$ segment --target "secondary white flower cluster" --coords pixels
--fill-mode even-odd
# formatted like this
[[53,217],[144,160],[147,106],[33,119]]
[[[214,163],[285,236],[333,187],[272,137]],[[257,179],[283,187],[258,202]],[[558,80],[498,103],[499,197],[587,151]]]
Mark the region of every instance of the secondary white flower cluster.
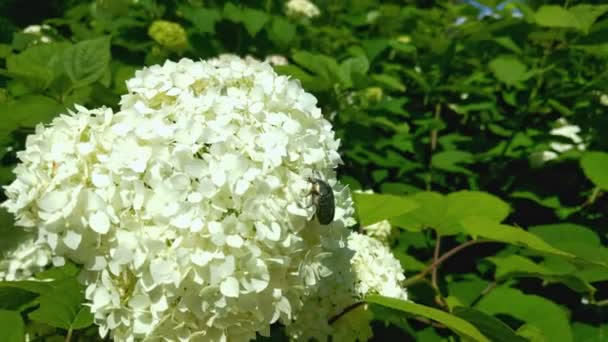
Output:
[[51,251],[48,246],[33,238],[29,238],[22,242],[14,249],[4,255],[0,261],[0,281],[14,281],[27,280],[32,278],[34,274],[41,271],[47,266],[51,264]]
[[579,134],[581,131],[580,127],[576,125],[572,125],[564,118],[557,119],[557,127],[550,130],[549,134],[555,136],[569,139],[572,143],[566,143],[555,141],[551,142],[550,145],[551,150],[540,151],[533,153],[530,157],[531,164],[534,166],[539,166],[548,161],[558,158],[559,154],[572,150],[585,151],[586,146]]
[[312,18],[320,15],[320,12],[318,8],[315,4],[308,0],[289,0],[286,5],[286,12],[288,16],[293,17],[301,17]]
[[[247,341],[269,333],[270,325],[278,321],[289,327],[290,339],[299,340],[311,335],[326,340],[334,331],[328,320],[370,292],[405,298],[405,292],[397,290],[404,273],[386,247],[370,238],[349,232],[347,227],[354,224],[352,201],[346,188],[337,182],[334,171],[340,161],[331,124],[324,119],[314,97],[302,89],[298,82],[276,74],[267,63],[225,55],[215,60],[197,62],[187,59],[144,68],[126,83],[130,93],[122,97],[118,113],[106,108],[89,110],[78,105],[75,112],[55,118],[48,128],[40,124],[26,142],[26,150],[17,154],[21,162],[15,170],[16,180],[6,188],[8,200],[2,205],[16,215],[18,225],[37,228],[38,235],[56,257],[64,257],[84,266],[81,278],[87,286],[86,295],[102,336],[109,334],[117,341],[152,339],[179,341]],[[337,212],[331,225],[319,226],[307,195],[314,170],[334,188]],[[337,326],[347,328],[352,317]],[[314,324],[314,331],[301,330]],[[319,300],[330,304],[319,308]]]
[[[347,233],[345,244],[343,237],[335,236],[332,241],[338,242],[326,248],[332,254],[326,264],[328,269],[332,271],[331,275],[322,280],[317,292],[307,298],[303,307],[296,315],[293,324],[287,326],[288,334],[295,339],[305,341],[311,340],[320,341],[326,341],[330,335],[336,340],[347,342],[352,341],[366,341],[372,334],[370,327],[371,314],[367,311],[365,305],[360,305],[364,310],[359,309],[357,305],[365,296],[373,294],[407,300],[407,292],[401,285],[405,279],[404,272],[399,262],[385,244],[371,237],[354,232]],[[353,311],[344,311],[348,308]]]

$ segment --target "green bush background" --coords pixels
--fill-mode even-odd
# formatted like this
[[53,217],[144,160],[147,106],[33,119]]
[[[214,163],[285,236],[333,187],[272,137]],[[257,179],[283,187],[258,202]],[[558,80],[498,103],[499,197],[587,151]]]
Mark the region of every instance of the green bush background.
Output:
[[[273,54],[285,55],[291,64],[275,68],[281,73],[294,76],[319,99],[319,104],[342,140],[341,151],[345,163],[339,171],[340,179],[354,189],[373,189],[377,194],[355,195],[359,223],[365,225],[388,219],[395,228],[390,246],[405,268],[411,303],[373,297],[375,339],[434,341],[468,339],[499,341],[608,341],[608,251],[606,247],[608,214],[608,150],[608,6],[599,1],[520,1],[497,10],[497,1],[480,1],[494,10],[494,15],[479,18],[477,8],[455,1],[316,0],[322,15],[313,19],[285,17],[284,1],[164,1],[160,0],[36,1],[4,0],[0,2],[0,185],[12,182],[17,150],[23,149],[25,138],[38,122],[46,122],[73,105],[117,107],[120,95],[126,92],[124,81],[143,66],[183,57],[197,59],[232,53],[260,58]],[[47,287],[25,282],[0,284],[0,335],[19,342],[25,329],[43,340],[92,339],[97,335],[88,313],[82,310],[82,291],[75,279],[77,270],[73,265],[48,271],[57,279]],[[572,149],[545,163],[533,163],[533,155],[550,149],[551,142],[574,144],[570,139],[549,134],[561,117],[579,128],[586,150]],[[24,237],[5,211],[0,212],[1,248],[6,252]],[[50,45],[37,42],[39,36],[21,32],[28,24],[49,24]],[[177,24],[154,31],[149,28],[157,19]],[[271,339],[282,340],[279,326]]]

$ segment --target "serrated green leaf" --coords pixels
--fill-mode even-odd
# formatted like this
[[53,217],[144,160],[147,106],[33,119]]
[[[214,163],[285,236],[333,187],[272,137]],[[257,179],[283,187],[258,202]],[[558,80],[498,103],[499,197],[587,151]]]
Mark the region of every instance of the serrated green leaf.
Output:
[[501,224],[491,219],[482,217],[470,216],[461,221],[466,232],[475,238],[480,237],[499,242],[521,246],[543,253],[547,253],[552,254],[569,257],[575,256],[552,246],[537,236],[520,228],[510,226]]
[[75,86],[80,87],[90,84],[101,79],[108,68],[111,56],[110,53],[110,37],[99,38],[82,41],[67,49],[63,56],[63,64],[66,73]]
[[18,310],[29,303],[35,300],[38,296],[38,294],[18,288],[12,287],[0,287],[0,309],[13,310]]
[[372,224],[399,216],[411,211],[417,207],[417,203],[406,197],[383,194],[354,193],[353,198],[355,203],[355,207],[362,226],[366,226]]
[[453,312],[454,315],[463,319],[474,325],[482,334],[494,342],[527,342],[527,339],[516,335],[514,331],[510,327],[500,320],[475,309],[463,307],[456,307]]
[[87,309],[83,311],[84,295],[84,289],[75,278],[67,278],[53,282],[54,286],[52,290],[38,298],[39,308],[29,314],[28,317],[32,320],[67,330],[72,329],[84,328],[92,323],[92,317],[88,316],[92,314]]
[[479,331],[475,326],[464,320],[458,317],[437,309],[406,301],[392,298],[377,296],[368,296],[365,302],[376,304],[406,313],[424,317],[434,320],[446,326],[460,335],[465,336],[476,341],[484,342],[486,341],[491,341]]
[[536,327],[542,331],[542,334],[546,336],[548,341],[572,341],[572,333],[570,329],[568,316],[565,310],[546,298],[534,295],[527,295],[516,289],[505,287],[497,287],[480,300],[476,308],[491,315],[502,314],[509,315]]
[[69,49],[70,45],[66,43],[53,43],[51,44],[42,44],[31,47],[18,54],[7,57],[6,62],[6,66],[8,73],[32,87],[38,89],[45,89],[49,87],[53,81],[59,77],[63,72],[61,63],[62,59],[62,55],[66,49]]
[[580,160],[580,164],[585,174],[595,185],[604,190],[608,190],[608,172],[605,170],[608,170],[608,153],[604,152],[594,151],[589,151],[584,154]]
[[4,310],[0,310],[0,336],[2,336],[2,341],[9,342],[20,342],[25,341],[25,326],[22,318],[19,312]]

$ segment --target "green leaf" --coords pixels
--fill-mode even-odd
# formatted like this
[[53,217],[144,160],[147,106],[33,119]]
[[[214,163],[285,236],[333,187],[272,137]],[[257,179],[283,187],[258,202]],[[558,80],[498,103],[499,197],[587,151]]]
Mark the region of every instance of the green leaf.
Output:
[[536,327],[547,337],[547,341],[572,341],[572,334],[570,329],[568,316],[566,311],[551,301],[542,297],[534,295],[527,295],[516,289],[505,287],[497,287],[481,299],[476,307],[478,309],[492,315],[501,314],[509,315]]
[[40,95],[26,95],[9,102],[0,104],[0,116],[1,120],[0,132],[9,132],[19,127],[33,127],[40,123],[47,123],[58,114],[66,109],[52,98]]
[[514,277],[534,277],[542,279],[547,283],[562,283],[576,292],[594,294],[595,288],[584,279],[579,277],[577,271],[573,272],[567,267],[548,267],[548,265],[538,264],[527,258],[517,255],[509,255],[505,256],[498,256],[486,258],[496,265],[495,277],[498,281]]
[[584,34],[588,33],[592,26],[598,18],[604,14],[608,11],[608,5],[597,5],[583,4],[579,4],[570,8],[569,7],[569,11],[576,20],[577,24],[577,28],[581,30]]
[[556,28],[578,28],[579,25],[575,16],[570,12],[566,9],[560,6],[554,5],[544,5],[539,8],[536,12],[534,17],[537,24],[540,26]]
[[386,74],[375,74],[371,75],[371,79],[385,88],[391,90],[400,92],[404,92],[406,90],[406,86],[402,83],[400,79]]
[[570,253],[581,259],[608,266],[608,249],[604,247],[596,233],[592,230],[586,227],[569,223],[545,225],[529,227],[529,231],[548,243],[562,250]]
[[452,150],[450,151],[444,151],[436,153],[432,155],[431,164],[434,168],[448,172],[459,173],[467,175],[472,175],[472,172],[467,169],[460,166],[457,164],[468,164],[473,162],[473,156],[471,153],[464,151]]
[[47,293],[53,289],[52,284],[48,282],[34,281],[25,280],[23,281],[4,281],[0,282],[0,288],[15,288],[19,289],[38,294],[42,294]]
[[287,20],[281,17],[274,17],[272,20],[271,25],[268,32],[269,39],[279,46],[287,46],[292,40],[295,36],[296,32],[296,27]]
[[453,312],[454,315],[463,319],[471,323],[484,335],[494,342],[528,342],[525,338],[516,335],[514,331],[510,327],[500,320],[475,309],[463,307],[456,307]]
[[20,313],[14,311],[0,310],[0,336],[2,336],[2,341],[9,342],[20,342],[25,341],[25,328],[23,320]]
[[520,82],[528,79],[527,68],[517,57],[513,56],[501,56],[492,60],[489,64],[490,69],[498,80],[508,85],[514,85]]
[[249,8],[245,8],[242,12],[242,21],[245,27],[249,34],[253,37],[259,32],[270,19],[270,16],[264,12],[257,10]]
[[23,307],[30,303],[38,297],[38,294],[18,288],[12,287],[6,287],[0,286],[0,309],[13,310],[19,310]]
[[608,324],[590,325],[585,323],[579,322],[573,322],[571,326],[572,332],[574,336],[574,341],[579,342],[591,342],[604,341],[606,336],[608,335]]
[[608,170],[608,153],[604,152],[594,151],[589,151],[584,154],[580,160],[580,164],[586,176],[598,187],[604,190],[608,190],[608,172],[605,170]]
[[45,89],[49,87],[53,81],[59,77],[63,73],[63,69],[61,65],[61,59],[63,52],[71,46],[66,43],[54,43],[50,44],[44,44],[36,45],[25,50],[21,53],[17,55],[11,55],[6,60],[6,67],[9,74],[23,81],[31,87],[39,89]]
[[83,288],[75,278],[67,278],[55,282],[52,290],[38,298],[39,308],[28,315],[29,318],[35,321],[47,324],[51,326],[67,330],[72,329],[80,329],[89,326],[93,321],[92,315],[87,307],[83,307],[84,297]]
[[342,81],[345,87],[348,88],[352,87],[357,81],[362,79],[368,71],[369,67],[369,62],[365,56],[358,56],[349,58],[342,62],[339,67],[339,74]]
[[[462,220],[468,217],[483,217],[493,221],[501,221],[508,216],[510,209],[509,205],[497,197],[485,192],[471,191],[459,191],[451,193],[446,196],[437,193],[429,192],[423,192],[415,194],[409,197],[418,204],[418,208],[406,214],[391,220],[394,225],[410,230],[420,230],[426,228],[434,228],[443,235],[453,235],[463,231],[461,224]],[[475,202],[475,206],[470,204]]]
[[63,58],[63,62],[66,73],[75,86],[81,87],[92,83],[102,78],[108,67],[111,58],[110,51],[110,37],[102,37],[94,39],[82,41],[67,49],[64,54]]
[[410,199],[406,197],[384,194],[353,193],[353,198],[355,203],[355,207],[362,226],[367,226],[381,221],[390,219],[404,214],[411,211],[417,207],[416,203]]
[[436,321],[446,326],[460,335],[480,342],[491,341],[481,333],[476,327],[465,320],[458,317],[437,309],[410,302],[392,298],[377,296],[370,296],[366,298],[366,302],[376,304],[410,314],[425,317]]
[[218,21],[220,21],[221,17],[220,11],[216,9],[204,8],[195,8],[190,6],[184,5],[179,6],[179,11],[185,19],[192,23],[197,30],[201,33],[215,33],[215,26]]
[[473,216],[463,219],[462,224],[466,232],[474,237],[482,237],[491,240],[525,247],[539,252],[569,257],[575,256],[552,246],[536,235],[519,228],[514,227],[507,225],[500,224],[493,220],[483,217],[478,217]]

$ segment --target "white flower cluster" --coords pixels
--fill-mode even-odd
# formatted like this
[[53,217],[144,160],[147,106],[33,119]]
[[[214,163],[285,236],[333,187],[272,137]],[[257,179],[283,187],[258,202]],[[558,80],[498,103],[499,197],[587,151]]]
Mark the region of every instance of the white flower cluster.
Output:
[[[311,340],[320,341],[326,341],[329,336],[333,336],[334,340],[347,342],[352,341],[364,341],[372,335],[369,326],[371,314],[367,311],[365,305],[360,305],[366,310],[361,310],[356,306],[365,296],[373,294],[407,300],[407,292],[401,285],[405,279],[401,265],[391,252],[389,248],[381,242],[371,237],[354,232],[350,232],[346,238],[346,246],[340,243],[327,247],[331,254],[326,267],[333,272],[330,276],[322,280],[317,292],[307,298],[303,307],[296,315],[293,324],[287,326],[288,335],[295,339],[305,341]],[[335,237],[333,241],[344,241],[340,237]],[[356,308],[351,311],[345,312],[346,308]]]
[[[276,74],[267,63],[225,55],[215,60],[197,62],[187,59],[144,68],[126,83],[130,93],[122,97],[118,113],[106,108],[89,110],[77,105],[76,112],[56,117],[48,128],[40,124],[26,142],[26,150],[17,154],[21,162],[15,170],[16,180],[5,188],[8,200],[1,205],[16,215],[18,225],[37,228],[38,238],[51,248],[53,255],[69,259],[83,266],[82,281],[87,285],[86,295],[102,336],[109,334],[117,341],[151,340],[190,341],[247,341],[269,333],[270,325],[278,321],[287,326],[294,341],[310,336],[326,339],[333,332],[328,320],[370,292],[406,298],[404,291],[395,290],[404,273],[385,246],[346,229],[354,224],[352,201],[346,188],[338,183],[333,170],[341,162],[331,124],[323,118],[314,96],[304,91],[298,82]],[[336,200],[335,219],[330,225],[319,226],[307,195],[314,170],[333,187]],[[320,300],[330,304],[318,309]],[[314,324],[310,332],[300,329]]]
[[288,16],[293,17],[301,17],[312,18],[320,15],[320,12],[318,8],[315,4],[308,0],[289,0],[286,5],[286,12]]
[[555,141],[551,142],[550,145],[551,150],[540,151],[533,153],[530,157],[531,164],[534,166],[539,166],[548,161],[558,158],[559,154],[575,149],[581,151],[585,151],[586,146],[579,134],[581,130],[579,126],[569,124],[567,120],[563,118],[557,119],[557,127],[552,129],[549,134],[554,136],[568,138],[573,143],[566,143]]
[[44,244],[33,238],[29,238],[22,242],[15,248],[2,257],[0,261],[0,281],[16,281],[32,279],[33,275],[43,270],[47,266],[51,264],[51,250]]

